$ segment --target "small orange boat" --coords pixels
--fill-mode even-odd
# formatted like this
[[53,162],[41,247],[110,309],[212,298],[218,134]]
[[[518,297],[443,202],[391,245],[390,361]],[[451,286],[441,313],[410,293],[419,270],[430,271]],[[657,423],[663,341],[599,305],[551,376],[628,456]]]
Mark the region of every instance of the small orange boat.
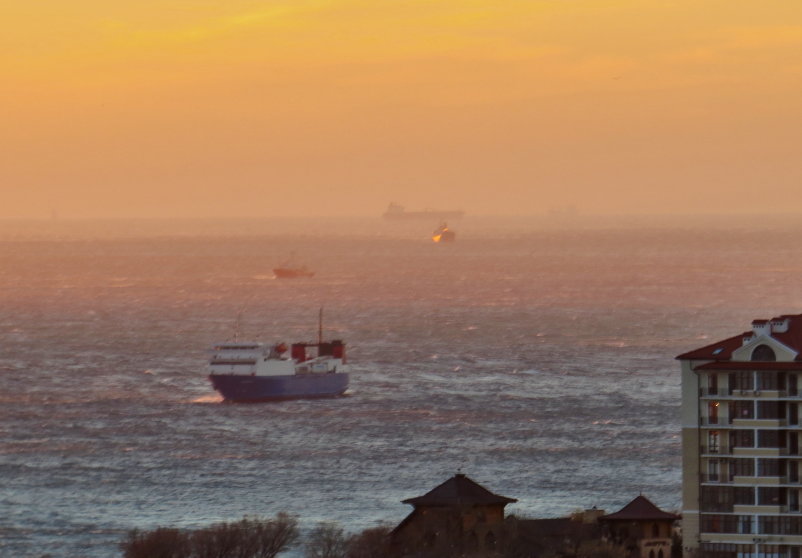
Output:
[[455,232],[448,228],[447,224],[443,223],[433,232],[432,237],[433,242],[437,243],[446,242],[454,242],[456,237]]
[[310,270],[305,265],[300,267],[281,267],[273,269],[274,275],[278,278],[285,279],[311,277],[315,276],[315,272]]

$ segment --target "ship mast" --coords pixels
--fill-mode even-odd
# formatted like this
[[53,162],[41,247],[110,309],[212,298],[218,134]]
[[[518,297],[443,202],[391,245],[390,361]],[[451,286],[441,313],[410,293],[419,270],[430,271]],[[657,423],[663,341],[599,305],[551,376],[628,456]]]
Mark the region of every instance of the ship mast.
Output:
[[238,342],[239,338],[240,329],[243,310],[244,309],[240,309],[237,315],[234,326],[234,342]]
[[323,307],[320,307],[319,312],[318,336],[318,345],[322,344],[323,340],[322,334],[322,330],[323,326],[322,327],[323,313]]

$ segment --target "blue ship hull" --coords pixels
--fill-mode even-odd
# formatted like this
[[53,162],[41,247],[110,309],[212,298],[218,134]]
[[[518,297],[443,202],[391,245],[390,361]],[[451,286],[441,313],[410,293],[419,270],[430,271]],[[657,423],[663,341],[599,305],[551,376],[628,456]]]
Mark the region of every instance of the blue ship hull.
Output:
[[325,374],[305,374],[270,376],[213,374],[208,376],[213,386],[223,397],[225,401],[234,402],[261,402],[311,398],[335,397],[344,393],[348,387],[349,381],[349,373],[329,373]]

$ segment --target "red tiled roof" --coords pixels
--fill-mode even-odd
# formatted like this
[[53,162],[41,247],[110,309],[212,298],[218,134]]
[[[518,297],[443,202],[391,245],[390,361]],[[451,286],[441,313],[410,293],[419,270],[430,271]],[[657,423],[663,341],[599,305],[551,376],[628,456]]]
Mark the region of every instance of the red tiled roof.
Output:
[[716,361],[697,366],[693,369],[698,370],[730,370],[732,371],[739,370],[802,370],[802,361],[783,362],[771,361]]
[[[679,355],[675,359],[684,360],[706,360],[727,361],[732,358],[732,352],[742,346],[744,337],[752,335],[753,331],[748,331],[741,334]],[[784,315],[767,320],[753,320],[752,324],[758,325],[776,321],[781,322],[785,320],[789,320],[788,329],[785,333],[771,332],[769,336],[798,353],[797,360],[802,360],[802,314],[799,315]]]
[[743,337],[746,333],[738,335],[688,352],[675,357],[676,359],[683,360],[730,360],[733,351],[739,348],[743,345]]
[[[802,315],[797,316],[784,316],[791,319],[790,320],[788,331],[784,333],[772,333],[771,336],[778,341],[802,355]],[[796,359],[800,359],[799,355]]]
[[602,516],[599,520],[675,520],[680,519],[680,516],[670,513],[661,510],[643,495],[639,495],[622,509],[612,514]]
[[506,504],[516,502],[518,500],[494,494],[463,474],[457,474],[422,496],[402,501],[410,505],[439,506],[480,505],[493,504]]

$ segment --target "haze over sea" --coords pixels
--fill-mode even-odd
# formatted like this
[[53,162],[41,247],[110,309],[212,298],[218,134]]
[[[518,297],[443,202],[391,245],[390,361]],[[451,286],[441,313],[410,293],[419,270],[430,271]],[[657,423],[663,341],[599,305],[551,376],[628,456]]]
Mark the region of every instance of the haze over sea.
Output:
[[[371,219],[198,222],[4,222],[0,232],[0,556],[105,557],[119,555],[116,545],[130,528],[187,527],[285,511],[299,514],[304,528],[322,520],[338,520],[349,532],[401,520],[412,509],[399,500],[422,494],[460,470],[493,491],[519,500],[507,512],[528,517],[553,517],[594,505],[612,512],[641,492],[668,511],[680,508],[680,494],[679,353],[746,330],[752,319],[802,311],[802,225],[787,217],[607,221],[562,223],[544,218],[506,220],[468,217],[452,224],[458,236],[454,245],[435,245],[427,238],[436,223],[392,223]],[[339,399],[248,405],[222,405],[205,377],[206,348],[233,335],[235,319],[241,311],[240,338],[287,342],[315,338],[318,307],[325,306],[325,336],[346,340],[352,371],[350,395]],[[311,279],[275,280],[270,269],[292,254],[318,273]]]

